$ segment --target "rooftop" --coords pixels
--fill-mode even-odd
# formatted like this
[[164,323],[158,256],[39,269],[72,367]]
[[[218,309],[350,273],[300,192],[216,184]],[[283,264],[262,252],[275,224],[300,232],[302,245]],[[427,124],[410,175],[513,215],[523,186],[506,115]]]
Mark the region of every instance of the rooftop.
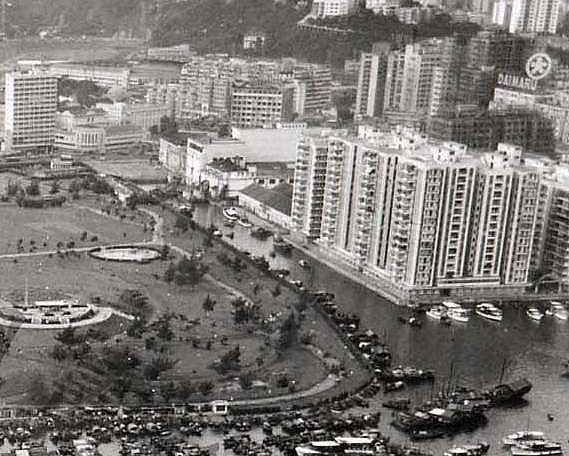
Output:
[[286,215],[291,215],[293,189],[292,185],[285,183],[281,183],[271,189],[268,189],[257,184],[252,184],[240,191],[240,193],[253,199]]

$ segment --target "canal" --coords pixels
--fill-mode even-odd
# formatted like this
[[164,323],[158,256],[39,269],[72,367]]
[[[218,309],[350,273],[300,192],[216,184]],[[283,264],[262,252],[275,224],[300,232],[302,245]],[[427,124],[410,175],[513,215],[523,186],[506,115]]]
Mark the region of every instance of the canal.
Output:
[[[296,251],[288,258],[278,255],[271,259],[272,240],[260,241],[250,236],[249,229],[237,225],[233,228],[223,227],[223,217],[219,208],[212,206],[199,206],[194,215],[196,221],[204,226],[216,225],[225,233],[234,231],[234,239],[224,238],[238,247],[255,255],[264,255],[270,262],[272,268],[285,268],[291,271],[290,277],[303,281],[310,289],[325,289],[334,293],[342,311],[359,314],[364,327],[372,329],[389,343],[394,357],[394,365],[408,365],[436,370],[437,378],[436,384],[408,388],[400,392],[377,396],[370,410],[381,409],[380,404],[385,397],[409,397],[415,401],[428,400],[433,393],[448,385],[451,363],[455,372],[451,382],[474,387],[488,387],[496,384],[504,371],[504,382],[526,377],[535,385],[527,397],[528,404],[516,408],[494,409],[487,412],[488,425],[473,432],[458,434],[453,437],[420,443],[420,447],[428,448],[439,454],[454,445],[485,440],[492,444],[490,454],[509,454],[501,446],[501,437],[519,430],[541,430],[550,438],[563,444],[568,450],[569,426],[569,380],[559,376],[563,371],[561,363],[569,357],[569,324],[547,316],[539,323],[532,321],[515,305],[504,308],[504,320],[499,324],[473,316],[467,324],[455,323],[447,327],[422,315],[422,329],[399,323],[398,317],[408,315],[408,309],[394,305],[323,265],[306,269],[299,267],[298,262],[301,258],[314,263],[300,251]],[[398,442],[404,442],[407,437],[389,425],[392,412],[383,408],[380,428]],[[548,414],[552,415],[553,420],[548,419]]]

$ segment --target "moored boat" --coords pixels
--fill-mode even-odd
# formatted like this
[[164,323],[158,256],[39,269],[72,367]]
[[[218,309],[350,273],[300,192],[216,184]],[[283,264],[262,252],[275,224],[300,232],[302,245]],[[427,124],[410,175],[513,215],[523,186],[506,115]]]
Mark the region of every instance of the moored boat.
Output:
[[550,306],[546,311],[546,315],[553,316],[558,319],[564,321],[569,319],[569,312],[561,302],[555,301],[551,301]]
[[503,438],[503,444],[506,446],[512,446],[525,441],[529,441],[544,440],[546,435],[540,431],[518,431],[507,436]]
[[454,447],[448,450],[444,454],[444,456],[480,456],[487,453],[490,447],[490,445],[486,442],[482,442],[475,444],[465,445],[461,447]]
[[454,302],[450,301],[446,301],[442,304],[447,310],[447,314],[449,318],[455,321],[465,323],[469,321],[470,317],[470,311],[464,308],[460,305]]
[[535,321],[541,321],[544,315],[537,307],[531,306],[533,307],[528,308],[526,312],[526,315],[531,319]]
[[534,441],[528,441],[516,444],[510,448],[512,456],[557,456],[562,455],[562,448],[560,444],[556,442],[552,442],[544,440],[538,440]]
[[426,311],[426,315],[430,318],[437,320],[441,320],[448,319],[447,310],[444,306],[436,306],[432,307]]
[[476,314],[484,318],[494,321],[502,321],[503,317],[503,311],[492,303],[481,303],[476,306],[475,311]]
[[253,225],[246,217],[240,217],[237,219],[237,223],[242,226],[246,228],[250,228],[254,226]]
[[224,207],[222,211],[223,216],[227,219],[233,222],[234,222],[238,221],[239,217],[239,213],[235,207]]

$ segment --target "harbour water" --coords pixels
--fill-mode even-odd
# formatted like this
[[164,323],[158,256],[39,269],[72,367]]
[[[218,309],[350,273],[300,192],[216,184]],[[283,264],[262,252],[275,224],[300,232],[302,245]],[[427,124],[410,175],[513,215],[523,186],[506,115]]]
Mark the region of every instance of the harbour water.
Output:
[[[399,323],[398,317],[408,315],[408,310],[390,303],[325,266],[304,269],[297,264],[300,259],[312,260],[296,250],[289,259],[279,255],[274,258],[268,257],[273,248],[271,240],[259,241],[250,236],[249,230],[240,226],[221,228],[224,233],[234,232],[234,240],[225,239],[255,255],[264,255],[270,262],[272,268],[285,268],[291,271],[290,277],[304,282],[309,288],[322,289],[335,293],[337,302],[345,312],[356,313],[361,317],[362,325],[375,331],[389,343],[394,357],[394,365],[401,364],[436,370],[437,376],[436,384],[413,387],[386,396],[392,397],[409,397],[418,402],[427,400],[438,391],[448,386],[451,363],[455,373],[451,382],[478,388],[497,384],[502,374],[505,382],[525,377],[533,383],[533,389],[529,394],[527,404],[516,408],[494,409],[487,412],[488,425],[473,432],[458,434],[454,437],[419,443],[422,447],[432,449],[437,455],[454,445],[485,440],[492,444],[490,454],[509,454],[501,448],[501,437],[515,431],[529,429],[544,431],[548,437],[561,443],[568,449],[569,429],[569,379],[559,377],[563,371],[561,363],[569,357],[569,323],[546,317],[539,323],[529,320],[522,310],[513,305],[505,306],[503,322],[499,323],[487,321],[473,315],[467,324],[455,323],[448,327],[421,315],[422,329]],[[210,206],[200,206],[193,217],[201,224],[223,227],[223,218],[218,208]],[[407,437],[389,425],[392,412],[384,408],[380,427],[396,441],[404,442]],[[374,399],[371,409],[381,409],[380,404],[385,397],[381,394]]]

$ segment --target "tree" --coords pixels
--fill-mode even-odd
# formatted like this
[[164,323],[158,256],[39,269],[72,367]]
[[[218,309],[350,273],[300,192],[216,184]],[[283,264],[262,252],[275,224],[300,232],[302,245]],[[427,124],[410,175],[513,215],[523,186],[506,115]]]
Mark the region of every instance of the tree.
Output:
[[55,194],[59,193],[60,189],[60,185],[59,181],[55,180],[53,180],[50,189],[50,194]]
[[174,281],[176,273],[176,266],[171,262],[168,266],[164,274],[164,280],[168,283],[170,283]]
[[205,382],[201,382],[198,386],[198,390],[202,395],[207,396],[210,394],[213,389],[214,385],[211,381],[203,381]]
[[202,304],[202,307],[205,313],[208,314],[211,312],[213,312],[216,304],[216,301],[211,298],[209,293]]
[[291,347],[297,340],[298,336],[299,325],[293,313],[290,313],[286,320],[283,323],[279,331],[279,340],[278,342],[279,348],[284,349]]
[[189,229],[191,221],[190,217],[188,217],[182,214],[178,214],[176,218],[175,224],[175,228],[181,230],[179,231],[185,232]]
[[230,370],[236,370],[240,369],[240,356],[241,354],[239,345],[237,345],[223,355],[222,355],[217,366],[218,371],[222,373],[228,372]]
[[76,336],[74,328],[70,327],[66,328],[55,336],[55,339],[59,341],[62,345],[70,346],[77,345],[85,341],[85,337],[81,336]]
[[195,285],[199,283],[204,274],[207,272],[207,268],[197,260],[185,257],[179,261],[176,267],[175,281],[177,285]]
[[239,383],[240,385],[243,390],[248,390],[252,387],[253,383],[253,380],[251,374],[247,373],[245,373],[239,376]]
[[26,194],[29,196],[39,196],[40,194],[40,189],[39,184],[37,180],[33,179],[30,184],[26,187]]
[[64,361],[67,358],[68,352],[67,348],[62,344],[55,344],[50,352],[50,356],[57,361],[60,362]]

